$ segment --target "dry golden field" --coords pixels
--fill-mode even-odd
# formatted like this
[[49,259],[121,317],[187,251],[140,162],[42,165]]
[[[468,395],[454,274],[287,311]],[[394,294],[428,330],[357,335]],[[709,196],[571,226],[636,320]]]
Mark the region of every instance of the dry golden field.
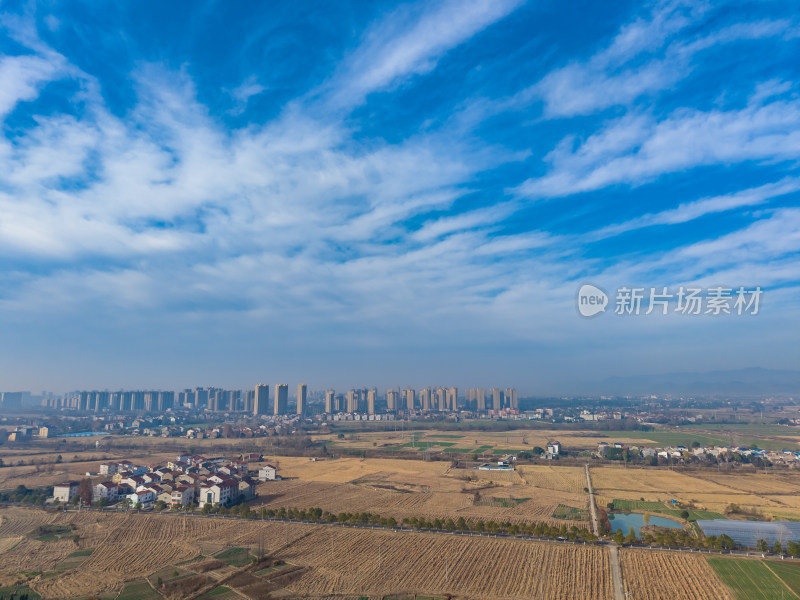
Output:
[[646,598],[650,600],[733,600],[733,595],[702,556],[684,553],[624,549],[619,551],[624,591],[630,592],[632,598]]
[[721,513],[732,503],[746,509],[762,512],[767,517],[800,519],[800,472],[795,471],[723,473],[710,469],[682,472],[661,469],[602,466],[591,468],[592,480],[599,504],[604,505],[614,499],[657,501],[668,501],[674,499],[687,503],[692,502],[699,508]]
[[[76,513],[49,513],[39,509],[3,508],[0,529],[0,544],[7,550],[0,555],[0,576],[6,577],[26,571],[43,571],[44,575],[36,575],[27,583],[46,600],[117,594],[126,582],[144,578],[204,554],[208,556],[227,547],[264,547],[276,552],[276,557],[301,568],[297,578],[276,595],[311,598],[328,594],[377,595],[395,593],[442,595],[451,594],[465,598],[511,598],[606,599],[610,593],[610,573],[607,550],[599,547],[435,534],[354,529],[315,525],[153,515],[86,512]],[[81,537],[77,545],[71,538],[43,543],[22,537],[16,533],[43,524],[74,524],[74,533]],[[237,568],[222,564],[205,573],[202,561],[185,564],[182,568],[202,572],[213,581],[235,573]],[[72,559],[81,550],[91,555]],[[6,540],[17,540],[11,548]]]
[[[516,471],[479,471],[472,469],[451,469],[450,463],[392,459],[367,459],[347,458],[312,461],[306,458],[279,457],[274,459],[284,480],[263,483],[257,488],[260,498],[252,504],[275,508],[282,506],[300,508],[318,507],[333,512],[372,512],[402,520],[407,517],[483,519],[516,522],[543,521],[560,525],[566,522],[552,519],[552,515],[559,503],[584,510],[588,506],[584,470],[578,467],[526,466]],[[526,500],[515,506],[506,508],[491,500],[513,498]],[[587,527],[586,521],[567,522]]]
[[307,533],[279,555],[289,563],[310,567],[309,571],[289,586],[289,591],[300,597],[316,597],[331,594],[380,595],[398,593],[440,595],[448,594],[472,598],[508,598],[603,599],[611,597],[610,571],[607,551],[603,548],[443,535],[399,533],[310,526]]

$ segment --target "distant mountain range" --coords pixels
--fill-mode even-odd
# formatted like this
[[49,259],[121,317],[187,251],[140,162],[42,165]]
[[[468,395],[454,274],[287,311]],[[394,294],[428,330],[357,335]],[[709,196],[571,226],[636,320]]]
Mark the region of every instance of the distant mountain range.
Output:
[[800,397],[800,370],[776,370],[760,368],[747,368],[734,370],[699,372],[680,372],[655,375],[646,375],[622,377],[610,377],[598,383],[595,393],[610,394],[660,394],[705,395],[722,394],[734,396],[792,395]]

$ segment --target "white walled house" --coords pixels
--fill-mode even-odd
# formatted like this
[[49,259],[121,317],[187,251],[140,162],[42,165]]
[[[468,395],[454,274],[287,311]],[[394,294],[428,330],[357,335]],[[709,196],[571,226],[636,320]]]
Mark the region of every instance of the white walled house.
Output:
[[59,502],[68,503],[77,493],[79,484],[76,482],[68,482],[61,484],[55,485],[54,488],[53,498]]
[[94,502],[102,500],[106,500],[110,503],[113,503],[117,501],[119,493],[119,486],[111,481],[106,481],[97,484],[93,487],[92,494],[92,501]]
[[133,506],[137,504],[141,504],[143,508],[149,508],[155,503],[156,497],[155,493],[151,490],[142,490],[128,495],[127,497]]
[[112,476],[118,472],[118,465],[115,463],[105,463],[100,465],[99,472],[102,475]]
[[276,480],[276,468],[271,465],[266,465],[259,468],[259,480],[263,481],[272,480]]
[[238,482],[234,480],[226,480],[221,483],[207,484],[200,487],[200,495],[198,501],[201,506],[207,503],[214,505],[219,504],[227,506],[238,497]]
[[186,505],[192,503],[194,500],[195,495],[194,491],[194,487],[188,486],[180,486],[171,492],[171,503],[174,505]]

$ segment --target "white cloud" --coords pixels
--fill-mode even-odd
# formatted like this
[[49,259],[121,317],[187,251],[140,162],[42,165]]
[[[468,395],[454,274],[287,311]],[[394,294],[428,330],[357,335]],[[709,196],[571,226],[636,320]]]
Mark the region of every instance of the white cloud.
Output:
[[[550,72],[531,88],[519,94],[516,102],[528,102],[535,97],[544,102],[544,115],[548,118],[568,117],[591,114],[618,105],[628,106],[643,95],[650,95],[669,89],[692,72],[696,65],[696,55],[700,52],[719,45],[770,37],[784,37],[791,23],[785,20],[770,20],[729,24],[712,33],[699,33],[706,30],[700,25],[713,12],[709,3],[666,2],[658,4],[647,19],[640,18],[623,27],[608,46],[584,61],[575,61]],[[698,33],[685,34],[692,25]]]
[[800,191],[800,178],[794,177],[787,177],[777,182],[739,191],[734,193],[706,198],[680,204],[677,208],[665,210],[657,213],[648,213],[625,222],[607,226],[589,233],[584,238],[591,240],[598,240],[637,229],[657,225],[671,225],[685,223],[712,214],[729,211],[744,207],[760,205],[774,198]]
[[263,93],[268,88],[258,83],[256,75],[252,75],[247,78],[237,87],[228,92],[235,101],[235,105],[230,112],[237,115],[244,112],[250,99]]
[[344,62],[340,70],[331,83],[335,90],[328,102],[332,106],[346,107],[361,103],[368,94],[395,86],[413,76],[427,73],[434,69],[438,61],[446,52],[467,40],[488,26],[508,15],[520,4],[520,0],[480,0],[466,3],[447,0],[431,4],[422,3],[424,10],[421,14],[406,9],[396,12],[368,31],[362,43]]
[[47,57],[32,55],[6,56],[0,57],[0,101],[0,118],[4,117],[13,110],[19,102],[31,101],[38,97],[41,88],[58,75],[63,67],[61,60],[54,60],[52,55]]
[[515,190],[521,195],[529,197],[560,197],[621,184],[635,186],[651,181],[662,175],[708,165],[730,165],[748,161],[772,161],[795,160],[800,142],[800,104],[796,99],[776,100],[762,105],[751,103],[743,109],[726,111],[704,111],[681,109],[661,121],[646,115],[630,115],[611,121],[603,128],[575,147],[574,140],[567,138],[546,157],[552,168],[548,174],[525,182]]

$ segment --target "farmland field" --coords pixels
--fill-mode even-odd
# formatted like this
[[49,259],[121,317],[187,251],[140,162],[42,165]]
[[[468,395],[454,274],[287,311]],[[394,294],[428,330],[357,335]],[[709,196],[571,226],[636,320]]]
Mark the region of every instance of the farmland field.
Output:
[[722,581],[734,591],[734,600],[797,600],[798,596],[763,562],[758,560],[718,558],[708,558],[708,562]]
[[771,561],[765,564],[796,594],[800,595],[800,564],[796,561]]
[[[309,535],[298,540],[283,556],[291,563],[308,566],[312,569],[289,587],[296,595],[353,594],[373,595],[407,593],[434,595],[445,594],[485,597],[579,598],[607,598],[610,594],[610,571],[607,551],[603,548],[480,538],[426,534],[403,534],[315,527]],[[488,558],[492,568],[479,568]]]
[[646,598],[650,600],[733,600],[731,593],[702,556],[683,553],[622,549],[620,555],[623,584],[624,589],[630,593],[633,598]]
[[[770,473],[718,473],[713,470],[702,470],[681,472],[662,469],[604,466],[591,468],[593,484],[599,505],[603,506],[615,500],[663,504],[674,499],[691,506],[697,511],[696,518],[714,517],[724,513],[726,508],[733,503],[743,508],[763,513],[766,518],[800,519],[800,473],[795,471]],[[702,511],[715,514],[705,516]]]
[[[390,459],[366,459],[346,458],[312,461],[302,458],[278,457],[275,461],[284,480],[266,482],[258,486],[259,498],[252,504],[269,508],[287,507],[302,508],[320,507],[331,512],[374,512],[400,520],[411,517],[480,519],[519,522],[541,521],[555,523],[552,516],[559,504],[576,507],[578,516],[588,506],[583,468],[575,467],[523,466],[514,471],[483,471],[471,469],[453,469],[449,463]],[[580,527],[588,527],[586,520],[572,522]],[[512,499],[526,499],[523,503]]]
[[[235,597],[240,588],[253,598],[263,596],[266,582],[283,595],[307,597],[332,594],[350,596],[412,593],[442,597],[447,594],[469,597],[502,598],[542,597],[597,600],[609,598],[610,574],[607,549],[601,547],[480,537],[354,529],[330,526],[207,518],[183,518],[165,515],[98,513],[48,513],[38,509],[2,508],[0,512],[11,530],[17,518],[26,525],[43,521],[74,526],[80,541],[66,540],[43,542],[27,539],[23,543],[35,545],[25,549],[14,548],[0,555],[0,574],[11,576],[27,570],[25,559],[34,547],[56,548],[31,576],[27,584],[45,599],[65,599],[91,596],[158,597],[152,587],[159,576],[165,584],[180,583],[202,573],[201,585],[211,585],[231,574],[230,591],[211,588],[209,597]],[[233,564],[247,564],[242,558],[259,546],[271,548],[288,565],[278,568],[258,568],[259,574],[239,573]],[[70,567],[62,571],[56,566],[66,562]],[[493,568],[482,568],[489,559]]]

